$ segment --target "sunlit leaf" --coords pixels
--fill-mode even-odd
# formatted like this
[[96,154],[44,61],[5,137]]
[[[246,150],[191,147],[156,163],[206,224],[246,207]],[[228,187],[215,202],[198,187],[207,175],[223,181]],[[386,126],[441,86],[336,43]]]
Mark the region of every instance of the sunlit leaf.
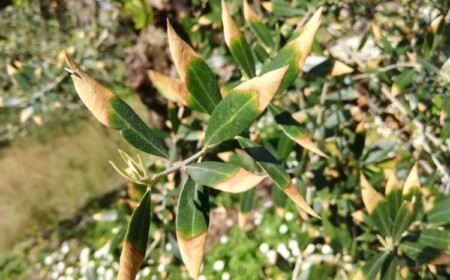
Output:
[[167,25],[167,29],[169,45],[171,54],[178,73],[181,79],[185,84],[189,92],[187,103],[188,103],[190,107],[201,112],[211,114],[216,106],[220,101],[222,99],[217,81],[215,75],[204,61],[190,46],[179,37],[168,20]]
[[403,201],[403,202],[398,212],[395,220],[393,224],[391,235],[394,241],[397,241],[401,236],[409,227],[414,220],[416,215],[414,204],[419,202],[415,201],[414,203],[407,201]]
[[269,104],[280,84],[286,72],[287,68],[286,67],[267,73],[263,76],[254,78],[243,83],[236,87],[221,101],[212,114],[205,135],[205,144],[207,145],[220,143],[233,137],[244,131],[265,109]]
[[277,92],[278,93],[283,91],[289,87],[294,81],[302,68],[307,57],[311,49],[315,35],[320,25],[320,19],[323,8],[319,8],[310,20],[306,24],[301,35],[284,46],[273,59],[268,64],[263,66],[262,73],[268,73],[266,72],[288,65],[290,66]]
[[135,147],[145,152],[169,159],[169,155],[163,142],[159,139],[127,104],[98,83],[90,77],[83,71],[79,67],[70,56],[66,54],[66,61],[70,68],[71,76],[78,94],[85,105],[100,122],[106,126],[121,131],[122,137]]

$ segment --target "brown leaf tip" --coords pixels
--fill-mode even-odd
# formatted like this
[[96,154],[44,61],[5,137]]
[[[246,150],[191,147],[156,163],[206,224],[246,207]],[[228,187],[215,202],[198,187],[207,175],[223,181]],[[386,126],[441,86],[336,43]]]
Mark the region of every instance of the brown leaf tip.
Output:
[[167,30],[169,46],[170,52],[178,73],[182,81],[186,83],[187,77],[186,77],[188,62],[193,58],[201,58],[193,49],[193,48],[180,38],[170,23],[170,22],[167,18]]
[[237,37],[238,35],[239,37],[240,32],[233,19],[226,4],[225,0],[222,0],[222,20],[224,29],[224,33],[225,41],[228,47],[231,47],[231,43],[232,39]]
[[193,237],[189,239],[185,239],[178,230],[176,232],[177,240],[182,258],[188,270],[189,274],[192,278],[197,279],[199,274],[203,258],[204,253],[204,249],[206,241],[207,231],[197,236]]
[[251,7],[247,0],[244,0],[243,3],[243,5],[244,17],[247,22],[249,22],[253,20],[260,20],[260,17],[256,13]]
[[280,86],[283,79],[288,69],[288,66],[284,66],[284,67],[271,71],[259,77],[254,78],[243,83],[234,88],[234,90],[239,91],[256,91],[258,94],[258,109],[261,113],[267,107]]

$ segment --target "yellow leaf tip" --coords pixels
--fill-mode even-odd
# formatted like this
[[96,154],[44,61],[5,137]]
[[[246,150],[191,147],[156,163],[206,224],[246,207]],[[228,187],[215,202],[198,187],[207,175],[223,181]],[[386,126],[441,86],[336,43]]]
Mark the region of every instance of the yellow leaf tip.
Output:
[[222,20],[223,24],[225,41],[228,47],[231,48],[231,41],[238,36],[239,36],[240,32],[233,19],[234,18],[232,18],[225,0],[222,0]]

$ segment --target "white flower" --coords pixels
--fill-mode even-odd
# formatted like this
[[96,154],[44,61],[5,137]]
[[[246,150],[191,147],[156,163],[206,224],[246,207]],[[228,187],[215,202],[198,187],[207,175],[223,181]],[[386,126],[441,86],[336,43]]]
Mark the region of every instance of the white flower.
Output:
[[221,277],[222,280],[229,280],[231,278],[229,273],[228,272],[224,272]]
[[285,244],[282,243],[277,246],[277,252],[285,259],[289,259],[290,255],[291,255]]
[[167,251],[171,251],[172,249],[172,244],[171,243],[167,243],[165,247],[166,252]]
[[298,244],[299,243],[295,240],[291,240],[288,242],[288,246],[292,253],[292,255],[296,257],[300,255],[300,250]]
[[290,212],[287,212],[285,215],[285,220],[288,221],[292,221],[294,218],[294,214]]
[[64,255],[68,253],[70,249],[69,245],[67,241],[64,241],[61,246],[61,253]]
[[145,277],[149,275],[151,271],[150,268],[151,267],[145,267],[142,271],[142,276]]
[[90,248],[86,248],[88,247],[84,248],[83,248],[80,253],[79,259],[82,264],[87,264],[89,261]]
[[305,255],[309,255],[313,253],[314,252],[316,248],[314,244],[310,244],[305,248],[304,253]]
[[105,278],[103,279],[108,280],[113,280],[115,276],[115,272],[111,269],[107,269],[105,273]]
[[270,249],[269,245],[266,243],[262,243],[259,247],[260,252],[264,254],[268,252]]
[[213,266],[213,269],[216,271],[222,271],[225,265],[225,263],[221,260],[219,260],[215,262]]
[[328,255],[333,253],[333,249],[328,245],[327,244],[323,246],[321,250],[323,254]]
[[44,264],[48,266],[53,262],[53,257],[50,255],[51,256],[47,256],[44,260]]
[[272,250],[271,250],[269,251],[268,251],[266,255],[268,260],[268,263],[272,265],[274,265],[276,262],[277,255],[276,251]]
[[220,243],[224,244],[228,243],[229,239],[227,235],[223,235],[222,237],[221,235],[220,242]]
[[279,228],[279,232],[282,234],[286,234],[284,233],[288,232],[288,226],[284,224],[282,224]]

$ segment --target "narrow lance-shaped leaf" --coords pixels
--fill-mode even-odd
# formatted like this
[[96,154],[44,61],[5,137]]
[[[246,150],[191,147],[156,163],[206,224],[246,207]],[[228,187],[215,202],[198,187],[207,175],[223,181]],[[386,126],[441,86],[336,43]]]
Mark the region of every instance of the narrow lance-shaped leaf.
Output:
[[[375,190],[367,180],[362,172],[361,171],[360,177],[360,181],[362,197],[363,201],[368,213],[371,214],[379,202],[383,200],[383,196]],[[388,218],[387,216],[386,219]]]
[[404,200],[398,212],[392,228],[391,237],[393,238],[394,242],[398,241],[398,240],[401,236],[409,227],[414,220],[417,213],[415,205],[416,203],[420,203],[415,199],[413,199],[413,202],[405,201]]
[[369,260],[367,262],[357,273],[353,279],[356,280],[375,280],[381,269],[381,267],[388,256],[390,254],[387,252],[385,253],[376,255]]
[[274,116],[275,120],[285,134],[299,145],[308,150],[327,158],[327,155],[323,152],[313,143],[311,139],[307,134],[306,130],[295,120],[289,112],[275,105],[269,104],[269,109],[272,115]]
[[389,216],[389,207],[386,201],[382,200],[375,207],[370,215],[371,220],[372,219],[373,223],[378,229],[381,233],[385,237],[390,235],[393,222]]
[[251,79],[237,86],[221,101],[212,114],[205,135],[205,145],[217,144],[232,138],[245,130],[265,109],[268,106],[276,92],[288,68],[284,67],[265,74],[265,75]]
[[426,246],[415,242],[402,242],[399,246],[399,247],[403,252],[404,254],[415,261],[416,263],[421,264],[425,264],[431,262],[437,258],[441,253],[442,252],[438,249],[431,247]]
[[187,106],[187,100],[188,92],[183,82],[179,79],[173,78],[152,70],[148,70],[148,75],[153,85],[164,97],[170,101],[176,102],[182,106]]
[[253,174],[242,168],[236,165],[229,163],[207,161],[205,162],[197,163],[186,166],[186,170],[193,179],[198,183],[216,189],[232,193],[238,193],[246,191],[254,187],[262,181],[267,176],[261,176]]
[[312,46],[315,35],[320,25],[320,18],[322,11],[322,6],[306,24],[301,35],[284,46],[270,62],[262,68],[262,73],[265,73],[274,69],[276,69],[282,66],[289,65],[289,69],[286,74],[281,85],[276,93],[279,93],[288,88],[293,83],[303,66]]
[[192,278],[197,279],[200,269],[203,257],[209,223],[209,213],[210,209],[209,204],[209,197],[207,188],[195,182],[189,177],[186,181],[180,193],[176,223],[177,230],[176,231],[178,244],[182,258]]
[[272,35],[270,31],[267,27],[263,22],[260,16],[256,14],[256,12],[252,9],[247,1],[248,0],[244,0],[243,3],[244,17],[247,23],[248,23],[255,34],[261,41],[265,46],[271,49],[275,48],[275,42]]
[[150,191],[147,190],[132,215],[125,238],[120,259],[120,264],[118,278],[120,280],[126,280],[135,279],[143,260],[145,256],[148,240],[150,225],[150,218],[151,214],[150,209]]
[[167,29],[169,45],[171,54],[178,73],[181,79],[185,84],[189,92],[187,99],[187,102],[192,109],[211,114],[216,106],[220,102],[221,98],[220,90],[215,75],[204,61],[191,47],[178,36],[172,27],[169,21],[167,21]]
[[123,101],[86,74],[73,60],[70,56],[66,54],[66,61],[70,69],[71,76],[78,94],[85,105],[98,120],[106,126],[121,131],[122,136],[133,146],[145,152],[169,159],[169,155],[164,144],[147,126],[131,108]]
[[295,186],[290,179],[289,175],[285,170],[279,163],[277,159],[265,148],[253,142],[246,138],[241,137],[237,137],[238,141],[241,146],[257,163],[260,168],[265,172],[278,188],[282,190],[296,205],[309,214],[315,217],[320,218],[316,212],[311,208],[305,200],[300,194]]
[[225,0],[222,0],[222,20],[224,29],[224,33],[225,41],[232,55],[238,64],[241,66],[245,73],[249,78],[253,78],[255,75],[255,65],[252,53],[248,44],[244,36],[240,31],[233,20],[231,16],[228,8],[226,4]]

